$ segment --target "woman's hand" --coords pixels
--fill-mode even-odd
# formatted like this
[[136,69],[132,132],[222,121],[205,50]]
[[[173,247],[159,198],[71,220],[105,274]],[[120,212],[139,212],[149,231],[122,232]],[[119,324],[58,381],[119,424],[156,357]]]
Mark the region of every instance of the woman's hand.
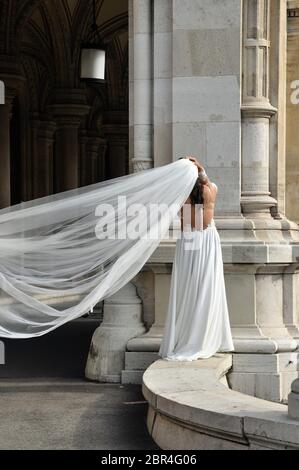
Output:
[[190,160],[195,163],[197,162],[198,164],[196,157],[189,155],[191,156],[186,156],[185,158]]
[[185,158],[189,159],[192,162],[196,165],[199,171],[202,171],[204,169],[202,165],[200,164],[196,158],[197,157],[191,156],[186,156]]

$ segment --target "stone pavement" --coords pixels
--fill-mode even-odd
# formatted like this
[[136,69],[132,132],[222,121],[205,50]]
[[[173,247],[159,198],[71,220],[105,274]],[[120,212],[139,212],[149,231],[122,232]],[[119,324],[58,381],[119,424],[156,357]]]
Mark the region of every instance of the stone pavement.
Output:
[[111,450],[122,449],[131,450],[140,449],[144,450],[157,449],[156,445],[151,439],[147,431],[145,422],[147,407],[141,392],[141,387],[136,385],[100,384],[77,379],[0,379],[0,449],[84,449]]

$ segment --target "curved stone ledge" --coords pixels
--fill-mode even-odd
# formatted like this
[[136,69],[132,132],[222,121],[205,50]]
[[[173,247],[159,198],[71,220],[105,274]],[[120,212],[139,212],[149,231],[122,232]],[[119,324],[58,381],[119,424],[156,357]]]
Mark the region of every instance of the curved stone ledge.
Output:
[[179,362],[160,360],[153,363],[144,373],[142,388],[143,394],[149,405],[147,424],[148,429],[152,437],[160,448],[176,450],[229,449],[241,450],[262,449],[299,449],[299,421],[290,418],[287,413],[287,406],[263,400],[231,390],[227,386],[226,375],[232,364],[232,356],[227,354],[219,354],[209,359],[187,362]]

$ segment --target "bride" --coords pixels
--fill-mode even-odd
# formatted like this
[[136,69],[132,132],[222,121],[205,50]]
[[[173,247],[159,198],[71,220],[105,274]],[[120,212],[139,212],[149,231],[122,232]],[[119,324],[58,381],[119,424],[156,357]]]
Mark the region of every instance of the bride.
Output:
[[181,237],[177,240],[172,273],[168,309],[164,333],[159,353],[161,357],[167,360],[176,360],[189,361],[213,356],[217,352],[234,351],[229,321],[224,279],[220,238],[213,218],[217,192],[217,186],[210,181],[204,169],[194,157],[186,157],[194,163],[198,170],[198,177],[189,196],[180,210],[181,220]]

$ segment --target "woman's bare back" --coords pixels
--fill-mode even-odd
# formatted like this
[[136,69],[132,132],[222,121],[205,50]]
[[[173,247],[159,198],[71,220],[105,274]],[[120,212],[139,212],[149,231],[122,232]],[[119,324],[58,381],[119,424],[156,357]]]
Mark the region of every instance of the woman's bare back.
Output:
[[[210,183],[203,185],[203,197],[204,201],[203,206],[203,229],[206,229],[211,222],[214,216],[214,212],[217,193],[218,189],[215,183],[208,182]],[[189,211],[182,207],[180,212],[181,216],[181,231],[186,226],[190,224],[190,219],[191,217],[191,227],[195,229],[200,229],[197,224],[199,223],[196,217],[196,209],[194,204],[191,204],[190,195],[185,202],[184,206],[188,205]],[[189,218],[186,222],[185,218]]]

